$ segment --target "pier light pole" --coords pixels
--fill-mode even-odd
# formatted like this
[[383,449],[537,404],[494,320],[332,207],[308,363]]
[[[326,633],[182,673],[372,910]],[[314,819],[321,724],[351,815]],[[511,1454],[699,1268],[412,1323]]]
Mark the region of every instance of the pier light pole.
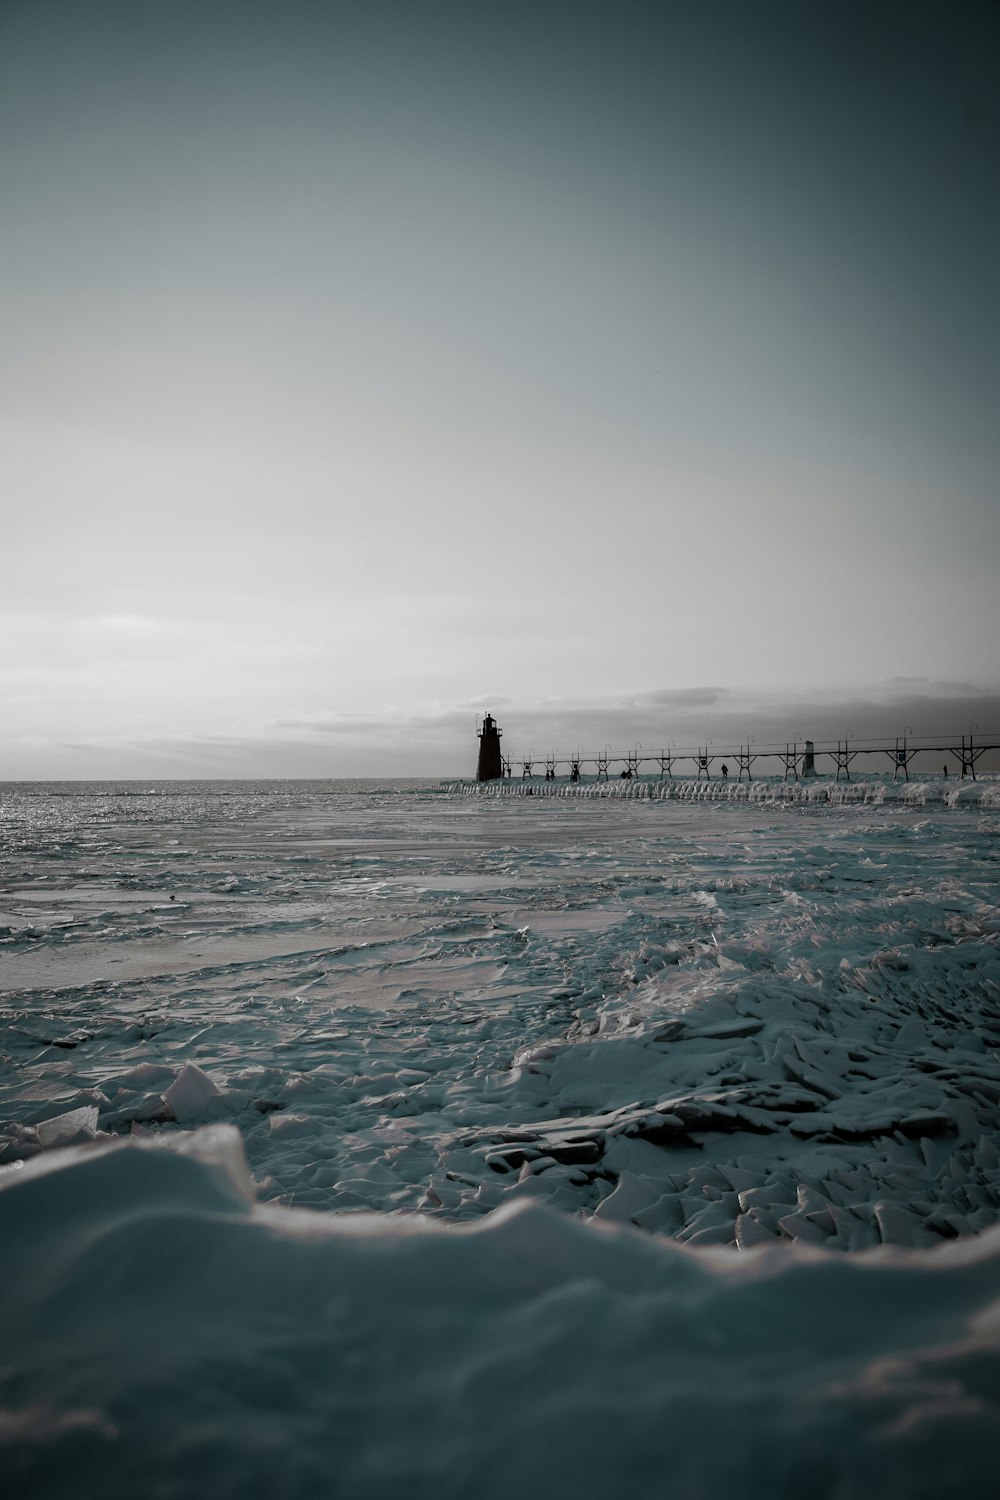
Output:
[[842,770],[845,776],[845,780],[850,781],[850,774],[849,767],[851,761],[858,752],[848,750],[848,741],[854,739],[853,730],[847,730],[843,746],[838,739],[837,748],[834,753],[836,772],[835,780],[839,783]]
[[786,742],[785,751],[779,753],[784,766],[784,775],[783,779],[786,783],[791,773],[792,780],[798,782],[798,751],[797,747],[799,736],[797,732],[792,744]]
[[737,752],[737,760],[739,767],[739,774],[737,779],[741,782],[745,770],[748,782],[752,781],[751,768],[753,761],[757,758],[756,754],[751,754],[750,747],[755,741],[753,736],[748,736],[747,744]]
[[894,767],[893,780],[896,781],[900,770],[902,769],[905,781],[909,782],[908,763],[915,752],[907,750],[907,736],[913,733],[911,726],[905,726],[901,745],[899,737],[896,738],[895,750],[889,753],[893,760]]
[[667,750],[661,749],[660,754],[657,758],[659,761],[661,778],[665,776],[672,779],[672,766],[674,757],[669,753],[675,746],[675,740],[669,740]]
[[982,746],[974,749],[973,740],[974,733],[979,732],[980,728],[979,723],[970,723],[968,745],[964,734],[961,739],[961,750],[953,749],[952,753],[959,758],[961,768],[960,779],[964,779],[968,774],[972,780],[976,780],[975,763],[986,747]]

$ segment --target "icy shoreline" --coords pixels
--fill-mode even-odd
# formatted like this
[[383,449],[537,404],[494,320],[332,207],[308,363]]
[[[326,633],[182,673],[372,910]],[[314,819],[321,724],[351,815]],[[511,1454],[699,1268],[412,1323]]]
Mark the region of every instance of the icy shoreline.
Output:
[[548,781],[539,777],[482,783],[463,781],[443,783],[442,790],[452,794],[492,797],[538,796],[552,798],[671,801],[771,805],[867,805],[938,806],[952,808],[1000,808],[1000,780],[993,778],[976,780],[938,779],[923,781],[894,781],[888,777],[868,777],[838,782],[830,778],[811,778],[798,781],[764,778],[744,782],[716,775],[712,779],[618,778],[602,781],[590,779],[574,783],[563,777]]

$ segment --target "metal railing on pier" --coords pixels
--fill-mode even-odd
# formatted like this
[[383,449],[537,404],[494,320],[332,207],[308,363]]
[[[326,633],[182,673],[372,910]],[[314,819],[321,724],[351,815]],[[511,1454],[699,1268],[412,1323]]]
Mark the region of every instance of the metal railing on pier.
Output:
[[850,781],[854,761],[887,761],[894,778],[909,781],[911,765],[925,772],[929,761],[938,761],[934,775],[976,780],[978,764],[985,753],[1000,750],[1000,731],[983,735],[975,725],[965,734],[917,738],[909,731],[901,735],[857,739],[849,731],[842,740],[816,741],[802,737],[782,743],[757,744],[751,736],[746,742],[715,746],[710,738],[692,746],[651,749],[637,745],[620,753],[610,749],[564,755],[558,753],[503,760],[504,779],[556,781],[565,776],[574,785],[590,774],[598,782],[638,780],[646,775],[665,781],[694,777],[696,781],[710,781],[716,777],[749,783],[769,769],[791,782],[825,772],[834,774],[835,781]]

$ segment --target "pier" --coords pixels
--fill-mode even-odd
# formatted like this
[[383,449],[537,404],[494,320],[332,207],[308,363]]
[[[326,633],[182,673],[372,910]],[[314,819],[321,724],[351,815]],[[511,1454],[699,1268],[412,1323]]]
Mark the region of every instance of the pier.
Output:
[[[844,739],[821,741],[799,736],[783,743],[756,743],[751,735],[743,742],[715,746],[709,737],[689,746],[668,745],[650,749],[637,744],[622,751],[600,750],[563,754],[553,750],[538,757],[533,752],[516,759],[498,756],[491,776],[477,779],[533,781],[537,776],[537,767],[543,764],[546,784],[566,778],[574,785],[588,778],[601,784],[612,780],[635,781],[650,777],[662,782],[682,779],[709,782],[715,779],[750,784],[756,775],[780,775],[786,783],[832,774],[835,782],[850,782],[852,764],[859,758],[892,773],[892,779],[909,782],[911,769],[939,779],[976,780],[978,764],[986,753],[1000,751],[1000,731],[983,734],[975,724],[965,733],[928,737],[914,736],[908,726],[902,734],[856,739],[849,730]],[[487,714],[485,723],[496,733],[495,721]]]

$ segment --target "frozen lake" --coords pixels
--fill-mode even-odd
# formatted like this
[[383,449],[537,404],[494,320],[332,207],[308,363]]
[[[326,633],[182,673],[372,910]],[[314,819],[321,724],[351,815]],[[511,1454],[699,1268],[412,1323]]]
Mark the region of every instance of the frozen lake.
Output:
[[[133,1478],[147,1450],[171,1467],[151,1429],[129,1426],[124,1370],[136,1379],[134,1347],[121,1329],[114,1350],[83,1353],[78,1331],[60,1357],[55,1308],[87,1285],[84,1242],[126,1202],[195,1217],[213,1265],[221,1250],[206,1225],[228,1214],[279,1241],[290,1265],[308,1251],[380,1298],[363,1338],[417,1362],[357,1399],[392,1402],[401,1428],[372,1469],[370,1429],[356,1439],[345,1493],[509,1493],[459,1451],[421,1468],[399,1436],[420,1423],[488,1425],[485,1407],[455,1389],[417,1417],[416,1384],[444,1378],[405,1290],[435,1305],[442,1328],[479,1314],[474,1281],[526,1300],[493,1332],[534,1390],[535,1467],[502,1471],[534,1494],[565,1458],[570,1410],[585,1412],[623,1368],[647,1370],[642,1390],[674,1435],[639,1436],[627,1425],[610,1469],[589,1456],[572,1492],[641,1481],[678,1443],[680,1405],[710,1399],[721,1358],[745,1439],[761,1425],[758,1397],[750,1398],[757,1335],[734,1331],[722,1357],[701,1351],[687,1385],[653,1377],[641,1313],[623,1307],[609,1324],[604,1296],[698,1282],[683,1305],[760,1298],[761,1265],[791,1302],[844,1296],[838,1338],[799,1349],[773,1297],[753,1315],[775,1320],[774,1416],[808,1368],[816,1405],[793,1419],[853,1494],[964,1453],[966,1493],[979,1493],[979,1432],[996,1420],[996,1385],[949,1373],[951,1396],[883,1451],[877,1435],[927,1405],[927,1394],[882,1394],[824,1417],[836,1365],[842,1382],[870,1378],[870,1363],[909,1342],[939,1350],[965,1338],[1000,1289],[1000,924],[996,787],[965,788],[958,806],[918,788],[862,801],[784,800],[785,788],[760,789],[759,799],[468,796],[424,785],[335,783],[22,785],[2,788],[0,1200],[10,1254],[42,1256],[37,1303],[19,1294],[22,1344],[49,1352],[0,1376],[24,1482],[58,1484],[60,1453],[127,1452]],[[166,1339],[208,1292],[197,1287],[198,1257],[160,1266],[147,1336]],[[270,1311],[309,1400],[336,1404],[348,1394],[310,1366],[302,1308]],[[836,1267],[880,1267],[886,1315],[862,1340],[860,1304]],[[933,1328],[908,1290],[915,1268],[957,1287],[951,1267],[975,1263],[963,1293],[941,1293]],[[556,1297],[556,1323],[569,1343],[534,1356],[535,1299]],[[143,1375],[186,1423],[185,1373]],[[804,1450],[761,1470],[762,1495],[807,1470]],[[830,1421],[864,1433],[867,1479],[845,1455]],[[722,1454],[688,1476],[713,1494],[731,1475]],[[305,1494],[324,1439],[305,1438],[305,1469],[280,1493]],[[224,1489],[237,1459],[221,1436],[211,1462]],[[359,1235],[383,1272],[341,1264]],[[123,1286],[112,1277],[92,1308],[95,1319],[117,1306]],[[48,1240],[65,1220],[68,1247],[58,1268],[45,1259]],[[503,1380],[486,1385],[507,1421],[519,1420]],[[249,1360],[237,1308],[220,1335]],[[238,1433],[252,1416],[220,1374]],[[236,1282],[257,1275],[225,1236]],[[160,1187],[169,1160],[190,1188]]]

